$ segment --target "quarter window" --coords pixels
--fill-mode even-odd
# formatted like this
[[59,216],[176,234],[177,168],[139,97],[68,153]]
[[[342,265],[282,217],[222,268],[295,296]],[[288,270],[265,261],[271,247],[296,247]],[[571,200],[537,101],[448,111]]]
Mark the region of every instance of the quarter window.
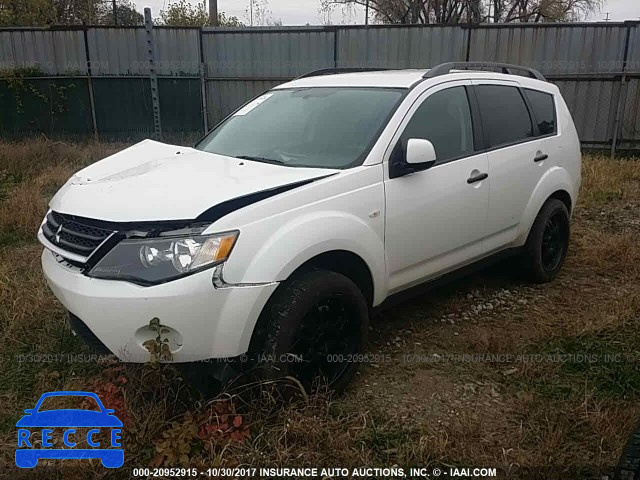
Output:
[[554,100],[551,94],[546,93],[535,90],[525,89],[524,91],[531,106],[539,132],[540,136],[555,134],[556,132],[556,116]]
[[408,139],[416,138],[430,140],[434,146],[439,163],[471,154],[474,150],[472,120],[466,91],[465,87],[454,87],[431,94],[420,106],[416,111],[402,134],[401,141],[402,148],[405,152]]
[[514,87],[497,85],[480,85],[475,88],[481,113],[483,128],[489,144],[488,148],[492,148],[524,141],[533,137],[533,128],[530,115],[524,100],[518,88]]

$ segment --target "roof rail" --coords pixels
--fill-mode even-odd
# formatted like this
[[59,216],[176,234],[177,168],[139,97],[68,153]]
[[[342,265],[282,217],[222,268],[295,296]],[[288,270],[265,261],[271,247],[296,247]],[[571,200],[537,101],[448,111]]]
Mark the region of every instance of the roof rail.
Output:
[[422,77],[426,79],[448,74],[454,69],[500,69],[503,74],[512,74],[511,70],[526,72],[529,77],[543,81],[547,81],[545,77],[538,71],[529,67],[504,63],[488,62],[446,62],[438,65],[430,69]]
[[329,68],[321,69],[309,72],[300,76],[295,79],[299,79],[318,76],[346,73],[370,72],[377,71],[383,71],[389,69],[382,68],[356,67],[348,67],[344,68]]

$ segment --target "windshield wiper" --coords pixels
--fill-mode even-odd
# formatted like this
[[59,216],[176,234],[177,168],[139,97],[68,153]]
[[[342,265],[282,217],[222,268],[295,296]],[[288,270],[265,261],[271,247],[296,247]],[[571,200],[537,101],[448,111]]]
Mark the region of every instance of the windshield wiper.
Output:
[[235,158],[247,160],[260,162],[267,163],[282,165],[286,165],[285,161],[280,160],[257,156],[243,155],[239,155],[241,156],[235,156]]

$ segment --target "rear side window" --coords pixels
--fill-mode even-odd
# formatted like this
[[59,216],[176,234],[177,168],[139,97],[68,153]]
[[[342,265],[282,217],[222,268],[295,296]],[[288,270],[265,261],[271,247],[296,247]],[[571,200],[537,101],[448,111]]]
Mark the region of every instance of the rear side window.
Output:
[[401,137],[402,148],[406,151],[406,146],[409,139],[416,138],[430,140],[434,146],[436,152],[438,164],[468,155],[474,152],[472,121],[466,89],[462,87],[453,87],[432,94],[423,102],[413,115]]
[[475,87],[481,114],[483,127],[489,143],[488,147],[492,148],[524,141],[533,137],[533,128],[529,112],[519,89],[515,87],[494,85],[480,85]]
[[539,132],[540,136],[555,134],[556,132],[556,116],[555,105],[553,97],[551,94],[546,93],[535,90],[525,89],[524,91],[531,106]]

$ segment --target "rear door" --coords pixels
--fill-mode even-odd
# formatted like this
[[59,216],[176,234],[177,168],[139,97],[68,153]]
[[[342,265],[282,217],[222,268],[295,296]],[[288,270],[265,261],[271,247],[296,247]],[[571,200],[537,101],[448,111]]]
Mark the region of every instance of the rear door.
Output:
[[532,192],[549,165],[550,161],[543,150],[543,142],[540,138],[538,128],[530,111],[525,93],[516,82],[482,80],[473,82],[482,121],[485,145],[487,147],[491,185],[487,223],[488,234],[484,246],[485,252],[490,253],[504,248],[516,239],[520,222]]
[[477,110],[469,101],[468,90],[471,86],[470,81],[458,81],[435,86],[423,93],[410,109],[394,138],[389,163],[403,162],[407,141],[412,138],[426,139],[433,143],[437,157],[436,165],[427,170],[385,179],[386,210],[385,245],[390,294],[455,268],[481,256],[483,252],[482,240],[486,233],[486,220],[489,196],[489,184],[487,154],[479,152],[476,124]]

